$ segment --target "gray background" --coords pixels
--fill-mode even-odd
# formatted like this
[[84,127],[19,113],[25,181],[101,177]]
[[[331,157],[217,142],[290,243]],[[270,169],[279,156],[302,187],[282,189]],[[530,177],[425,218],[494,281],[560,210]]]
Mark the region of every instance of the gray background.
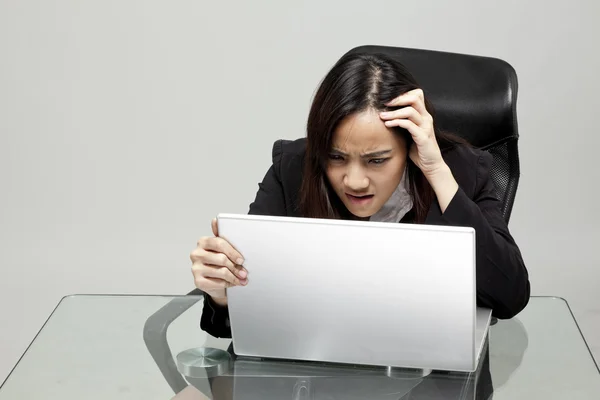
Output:
[[210,218],[219,212],[245,212],[269,163],[274,139],[302,137],[313,90],[332,64],[347,50],[361,44],[393,45],[493,56],[509,61],[518,72],[520,83],[518,110],[521,135],[522,177],[510,227],[523,252],[530,272],[533,294],[563,296],[569,301],[596,356],[600,358],[600,268],[597,198],[600,178],[595,157],[600,140],[596,120],[600,106],[600,58],[597,48],[599,4],[596,0],[560,2],[510,0],[491,4],[478,1],[426,2],[381,1],[221,2],[1,0],[0,9],[0,380],[7,374],[62,295],[74,293],[183,293],[193,288],[188,257],[198,237],[210,233]]

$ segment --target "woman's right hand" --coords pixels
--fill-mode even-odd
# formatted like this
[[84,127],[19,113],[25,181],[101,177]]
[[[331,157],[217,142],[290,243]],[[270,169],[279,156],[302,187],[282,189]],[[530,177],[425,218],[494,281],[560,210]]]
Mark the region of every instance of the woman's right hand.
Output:
[[242,266],[244,261],[242,255],[226,240],[218,236],[218,229],[217,220],[213,219],[211,224],[214,237],[204,237],[200,238],[197,244],[197,248],[192,251],[190,258],[193,264],[192,271],[196,287],[207,293],[218,305],[227,306],[227,301],[226,288],[234,286],[243,286],[247,284],[247,272]]

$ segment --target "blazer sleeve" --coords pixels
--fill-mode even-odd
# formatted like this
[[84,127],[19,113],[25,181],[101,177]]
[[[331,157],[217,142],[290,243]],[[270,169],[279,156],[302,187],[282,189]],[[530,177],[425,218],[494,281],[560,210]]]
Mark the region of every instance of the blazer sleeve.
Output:
[[220,305],[216,304],[208,294],[204,293],[204,301],[200,324],[201,329],[216,338],[231,338],[231,332],[228,308]]
[[425,223],[432,224],[474,227],[476,234],[476,280],[478,305],[492,309],[495,317],[502,319],[512,318],[528,305],[530,294],[530,284],[527,270],[520,251],[511,234],[501,212],[500,202],[496,195],[495,186],[490,176],[492,157],[488,152],[482,152],[476,163],[477,175],[473,199],[469,198],[460,187],[443,214],[438,204],[433,207]]
[[[251,204],[249,208],[249,214],[260,215],[285,216],[286,210],[285,199],[280,175],[282,151],[282,142],[278,141],[274,144],[272,153],[273,163],[258,186],[259,186],[255,199]],[[209,295],[205,294],[202,314],[201,319],[201,329],[215,337],[222,338],[231,338],[231,332],[228,308],[218,305],[212,301]]]

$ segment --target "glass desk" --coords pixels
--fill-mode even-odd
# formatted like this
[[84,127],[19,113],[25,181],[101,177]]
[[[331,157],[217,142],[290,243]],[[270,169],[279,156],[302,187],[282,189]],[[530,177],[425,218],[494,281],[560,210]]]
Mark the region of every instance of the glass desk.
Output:
[[280,399],[472,399],[600,399],[600,374],[567,304],[563,299],[549,297],[532,297],[526,309],[514,319],[496,322],[491,328],[485,354],[477,371],[471,374],[434,371],[423,377],[417,371],[311,363],[255,360],[236,358],[209,368],[194,368],[176,356],[193,348],[228,349],[231,340],[214,338],[199,329],[203,298],[191,296],[81,296],[64,297],[0,389],[0,400],[35,399]]

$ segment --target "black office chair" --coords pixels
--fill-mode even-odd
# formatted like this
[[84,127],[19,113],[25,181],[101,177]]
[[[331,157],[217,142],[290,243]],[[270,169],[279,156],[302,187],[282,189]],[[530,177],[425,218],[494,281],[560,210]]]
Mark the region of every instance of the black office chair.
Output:
[[[501,201],[504,220],[509,221],[518,185],[520,170],[517,141],[518,137],[516,106],[518,84],[515,71],[507,62],[494,58],[436,51],[380,46],[359,46],[348,52],[384,53],[403,63],[414,76],[435,108],[435,124],[442,130],[448,131],[464,138],[474,146],[490,152],[493,157],[491,176],[496,186],[498,197]],[[184,389],[187,383],[178,372],[166,339],[167,330],[170,323],[200,299],[198,298],[180,298],[172,301],[149,318],[144,328],[144,339],[148,349],[169,384],[176,393]],[[203,295],[202,291],[196,289],[188,295]]]

